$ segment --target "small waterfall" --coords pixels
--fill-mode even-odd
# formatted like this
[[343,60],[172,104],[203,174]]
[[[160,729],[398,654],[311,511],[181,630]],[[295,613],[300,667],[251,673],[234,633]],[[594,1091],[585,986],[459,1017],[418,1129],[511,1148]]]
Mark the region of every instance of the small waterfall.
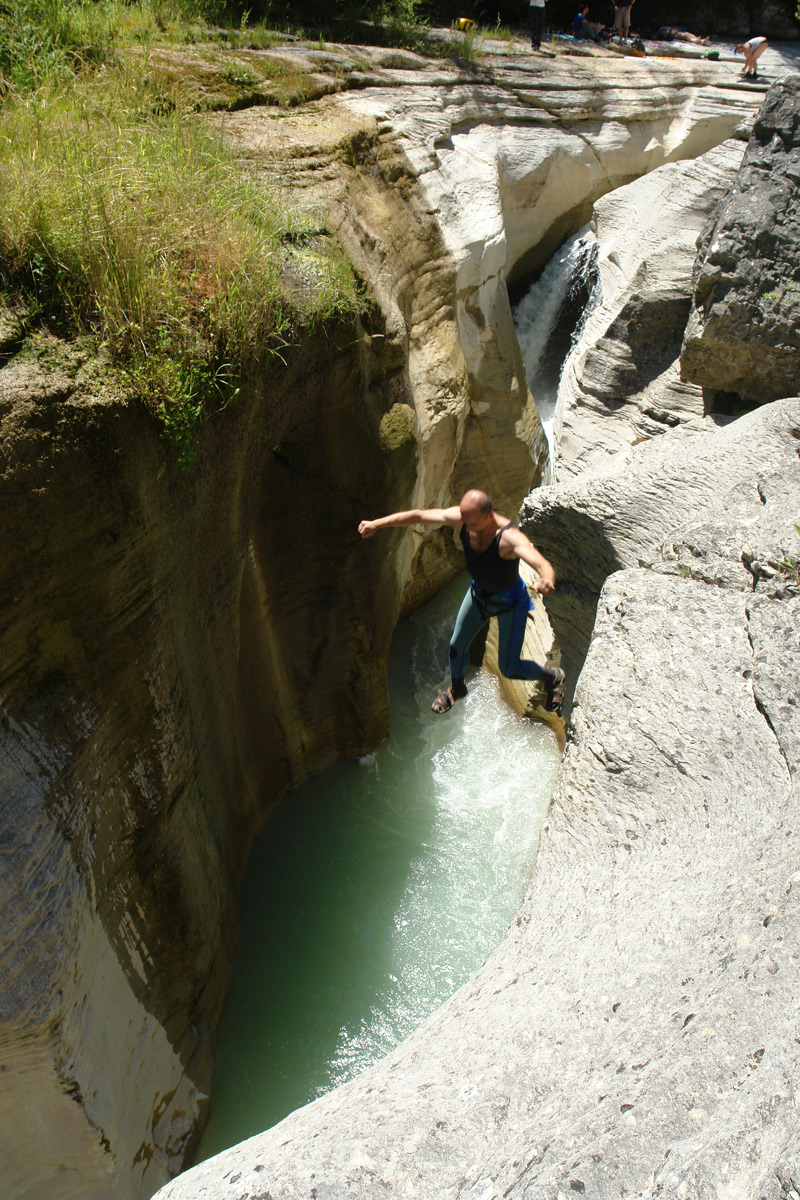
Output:
[[561,374],[590,313],[603,300],[598,267],[598,243],[593,233],[584,228],[565,242],[550,260],[540,276],[514,310],[514,324],[525,364],[528,382],[547,436],[552,464],[555,454],[553,431]]

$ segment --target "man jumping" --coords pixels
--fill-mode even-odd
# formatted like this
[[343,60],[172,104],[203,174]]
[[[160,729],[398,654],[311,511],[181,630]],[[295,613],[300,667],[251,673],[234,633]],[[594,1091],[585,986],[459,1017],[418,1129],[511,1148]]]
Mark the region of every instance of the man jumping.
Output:
[[502,674],[511,679],[541,680],[546,688],[546,711],[555,711],[563,700],[565,672],[560,668],[551,669],[521,658],[527,617],[532,605],[527,589],[519,574],[519,560],[528,563],[540,576],[533,589],[547,596],[555,591],[554,568],[511,521],[495,512],[491,499],[483,491],[471,490],[464,495],[458,507],[404,511],[359,524],[359,534],[369,538],[380,528],[412,525],[447,526],[458,530],[472,582],[458,613],[449,649],[451,682],[449,687],[438,695],[432,706],[434,713],[447,712],[456,701],[466,695],[465,675],[469,660],[469,647],[477,634],[493,616],[497,617],[499,634],[499,667]]

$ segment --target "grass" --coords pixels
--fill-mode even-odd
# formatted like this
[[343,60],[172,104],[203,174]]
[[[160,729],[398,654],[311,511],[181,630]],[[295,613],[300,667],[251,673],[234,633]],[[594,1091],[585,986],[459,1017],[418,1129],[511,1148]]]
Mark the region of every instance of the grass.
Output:
[[[182,86],[153,69],[149,53],[124,54],[103,23],[92,27],[108,52],[91,56],[77,51],[92,16],[71,14],[59,49],[54,39],[51,66],[25,61],[6,89],[0,138],[0,259],[7,302],[65,336],[91,336],[124,385],[125,394],[157,413],[183,467],[191,468],[198,422],[230,401],[246,364],[267,354],[280,355],[299,330],[358,310],[364,302],[355,274],[319,220],[273,182],[248,174],[227,144],[194,113]],[[227,64],[235,86],[252,86],[250,65],[239,61]],[[134,24],[139,32],[153,16],[154,9],[141,9]]]
[[284,60],[260,56],[249,48],[238,48],[233,59],[229,48],[205,45],[200,47],[182,47],[160,46],[144,51],[135,49],[125,52],[132,61],[144,53],[152,85],[162,97],[162,103],[200,111],[230,111],[258,105],[294,107],[340,87],[341,81],[327,79]]
[[141,0],[137,3],[127,3],[122,0],[4,0],[0,12],[0,72],[6,88],[19,95],[32,92],[46,83],[65,82],[75,73],[93,65],[111,61],[120,48],[134,44],[149,45],[164,41],[182,44],[208,40],[210,29],[208,20],[221,15],[223,6],[212,3],[190,5],[180,0]]
[[470,27],[462,33],[455,31],[445,44],[445,49],[448,54],[457,60],[461,60],[472,66],[477,64],[483,43],[481,32],[477,27]]
[[[787,555],[781,562],[780,567],[780,571],[784,578],[796,587],[800,587],[800,556],[796,556]],[[794,523],[793,527],[797,535],[800,536],[800,525]]]

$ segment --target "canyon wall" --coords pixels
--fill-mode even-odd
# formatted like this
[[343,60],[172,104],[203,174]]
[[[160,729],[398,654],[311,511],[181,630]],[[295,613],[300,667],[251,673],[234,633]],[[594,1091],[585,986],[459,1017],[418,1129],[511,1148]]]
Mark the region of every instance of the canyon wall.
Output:
[[[530,891],[504,942],[477,973],[403,1045],[367,1072],[260,1135],[199,1165],[163,1189],[158,1200],[349,1198],[448,1196],[462,1200],[549,1200],[560,1195],[669,1197],[726,1195],[786,1200],[800,1181],[795,1148],[800,1057],[795,1035],[798,970],[796,873],[800,604],[797,587],[770,571],[752,572],[746,562],[779,563],[791,541],[791,517],[800,504],[800,399],[777,402],[671,451],[662,438],[643,446],[638,466],[591,484],[555,488],[526,502],[527,529],[544,543],[546,529],[562,554],[606,577],[572,715],[572,733],[542,839]],[[590,509],[593,538],[577,539]],[[560,503],[566,515],[554,530],[552,514]]]
[[[795,525],[800,508],[800,399],[787,397],[731,422],[698,411],[636,427],[649,414],[637,401],[623,414],[621,437],[610,434],[585,473],[527,497],[520,523],[557,567],[560,585],[549,606],[557,637],[578,676],[568,746],[528,895],[504,942],[467,984],[396,1051],[363,1075],[289,1117],[275,1128],[202,1164],[163,1189],[159,1200],[268,1197],[278,1200],[445,1196],[465,1200],[549,1200],[574,1193],[602,1197],[726,1196],[786,1200],[800,1188],[796,1137],[800,1067],[795,1031],[798,949],[795,917],[798,803],[800,583]],[[680,179],[666,169],[661,211],[682,203]],[[615,412],[595,406],[596,428],[615,422]],[[667,323],[667,342],[677,355],[682,331]],[[679,248],[675,269],[687,285],[686,254]],[[672,360],[669,393],[681,395]],[[597,372],[576,379],[585,395]]]
[[652,437],[687,438],[707,427],[706,406],[701,386],[681,378],[680,353],[690,310],[697,239],[733,185],[746,146],[742,141],[731,139],[689,163],[668,164],[602,198],[595,206],[590,227],[597,241],[599,285],[594,306],[565,365],[559,386],[553,433],[557,444],[556,476],[560,480],[604,472],[612,460]]
[[387,722],[383,661],[369,647],[387,641],[398,603],[376,560],[365,564],[351,533],[367,503],[396,504],[413,478],[413,455],[381,446],[381,413],[372,407],[359,358],[360,330],[341,326],[317,352],[253,373],[239,401],[202,428],[197,466],[189,480],[176,475],[155,419],[104,391],[97,365],[43,334],[28,336],[0,372],[3,578],[2,666],[3,918],[1,1125],[5,1195],[145,1196],[183,1163],[207,1101],[215,1032],[237,929],[236,893],[244,857],[258,825],[285,789],[340,757],[356,755],[379,739]]
[[[226,115],[224,128],[256,171],[274,172],[278,163],[325,212],[354,262],[373,285],[391,336],[406,337],[407,365],[402,400],[412,406],[420,455],[410,506],[439,506],[478,484],[491,493],[500,511],[515,511],[525,492],[539,480],[548,454],[513,328],[507,288],[539,271],[562,240],[588,219],[597,198],[664,164],[696,157],[727,139],[754,117],[762,94],[741,88],[731,64],[699,61],[630,61],[616,57],[535,59],[517,43],[486,43],[484,63],[475,70],[444,60],[433,63],[409,52],[360,48],[358,70],[353,70],[345,48],[315,56],[315,68],[350,73],[351,87],[277,120],[260,108]],[[411,529],[397,539],[396,570],[407,611],[435,593],[460,561],[449,535],[425,536]],[[281,52],[295,63],[304,52],[287,49]]]
[[310,51],[289,47],[278,51],[348,84],[296,113],[249,111],[227,115],[223,127],[256,172],[280,176],[318,202],[361,271],[376,303],[360,324],[319,330],[286,359],[253,365],[238,401],[202,427],[194,475],[182,481],[152,417],[113,394],[101,360],[4,315],[0,387],[3,577],[1,637],[3,827],[0,1123],[5,1192],[14,1198],[144,1197],[183,1165],[202,1123],[209,1088],[215,1031],[235,939],[237,884],[248,845],[266,814],[286,789],[333,760],[375,745],[388,726],[384,655],[398,614],[433,593],[455,568],[453,540],[400,531],[367,545],[354,535],[358,519],[397,507],[452,502],[468,485],[481,482],[507,511],[539,480],[546,450],[513,333],[506,284],[541,265],[560,239],[588,216],[595,198],[666,162],[699,154],[730,136],[758,98],[730,84],[723,64],[562,60],[555,65],[504,49],[486,71],[387,51]]

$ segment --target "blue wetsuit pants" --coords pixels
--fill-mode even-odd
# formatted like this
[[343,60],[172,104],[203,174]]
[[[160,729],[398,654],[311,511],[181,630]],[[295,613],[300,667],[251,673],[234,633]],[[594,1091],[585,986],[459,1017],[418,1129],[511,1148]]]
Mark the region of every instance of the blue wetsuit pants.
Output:
[[499,670],[508,678],[530,680],[540,679],[546,674],[545,669],[534,661],[520,659],[526,628],[527,615],[533,606],[525,584],[520,577],[514,586],[506,591],[492,595],[480,593],[473,584],[463,600],[457,617],[450,644],[450,667],[452,680],[462,684],[456,690],[463,695],[463,682],[469,662],[469,648],[476,635],[493,616],[497,617],[499,638]]

